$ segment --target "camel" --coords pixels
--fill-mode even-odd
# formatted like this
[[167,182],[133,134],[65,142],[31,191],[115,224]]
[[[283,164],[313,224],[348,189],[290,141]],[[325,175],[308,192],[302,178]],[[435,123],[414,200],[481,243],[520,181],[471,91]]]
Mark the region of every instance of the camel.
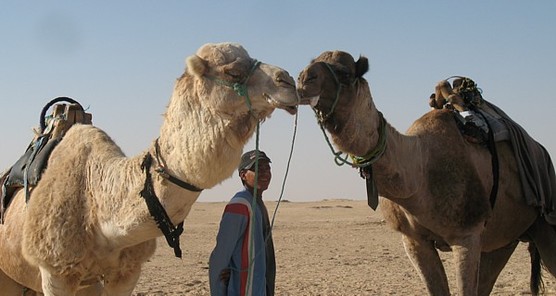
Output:
[[[490,153],[484,146],[466,141],[458,129],[451,111],[445,109],[429,111],[411,125],[404,135],[387,122],[375,106],[368,82],[362,77],[368,70],[368,58],[361,56],[357,61],[348,53],[340,51],[326,51],[312,61],[298,76],[298,89],[301,104],[310,104],[314,109],[320,124],[326,129],[337,149],[353,157],[353,164],[362,164],[367,159],[373,160],[369,171],[379,195],[379,209],[390,227],[401,233],[404,248],[430,295],[450,295],[448,280],[438,250],[452,252],[456,263],[457,295],[489,295],[495,282],[520,240],[531,242],[532,254],[540,254],[543,262],[552,275],[556,274],[556,231],[541,216],[538,209],[527,204],[523,198],[515,159],[509,141],[496,142],[499,159],[499,186],[496,200],[492,209],[489,195],[494,184]],[[540,267],[536,260],[534,272],[537,277]]]
[[[184,220],[203,189],[211,188],[231,176],[239,163],[244,146],[253,134],[259,123],[269,117],[276,108],[284,109],[294,115],[298,101],[294,78],[281,68],[254,60],[241,45],[233,43],[205,44],[195,54],[188,57],[185,73],[177,80],[160,131],[160,135],[147,150],[134,157],[126,157],[122,151],[104,131],[91,125],[73,125],[52,153],[47,166],[38,185],[32,189],[29,203],[25,205],[21,191],[17,193],[7,211],[4,225],[0,225],[0,266],[3,272],[18,284],[46,295],[130,295],[140,276],[142,264],[154,254],[157,238],[163,234],[155,222],[143,197],[143,193],[151,193],[162,205],[170,220],[164,222],[177,225]],[[189,188],[182,187],[183,183],[189,183]]]

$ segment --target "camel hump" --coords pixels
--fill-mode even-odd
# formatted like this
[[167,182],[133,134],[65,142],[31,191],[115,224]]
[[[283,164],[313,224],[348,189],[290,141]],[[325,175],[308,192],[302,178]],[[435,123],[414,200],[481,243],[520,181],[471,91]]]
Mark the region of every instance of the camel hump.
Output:
[[[0,199],[0,213],[3,223],[3,214],[14,194],[17,190],[23,188],[27,191],[26,198],[29,196],[28,192],[29,188],[37,185],[46,166],[51,153],[69,129],[76,123],[87,124],[92,124],[92,115],[86,112],[78,102],[68,97],[59,97],[48,102],[42,110],[40,116],[40,126],[38,130],[35,130],[35,135],[33,139],[22,156],[0,177],[1,192]],[[52,106],[52,111],[50,115],[46,117],[46,113]]]

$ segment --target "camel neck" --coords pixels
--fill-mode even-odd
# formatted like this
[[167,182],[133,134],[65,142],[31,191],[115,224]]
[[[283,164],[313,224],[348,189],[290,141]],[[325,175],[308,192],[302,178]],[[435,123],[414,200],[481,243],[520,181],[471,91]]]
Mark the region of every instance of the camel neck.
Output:
[[[240,125],[232,120],[225,118],[199,103],[199,99],[194,97],[173,97],[168,107],[159,137],[160,153],[168,173],[199,188],[211,188],[230,176],[237,167],[244,145],[247,141],[248,137],[238,137],[235,131],[231,126]],[[245,133],[250,136],[253,130],[249,129]],[[244,128],[251,124],[242,124]],[[248,120],[242,118],[238,120]]]
[[372,102],[367,101],[366,105],[360,102],[355,102],[350,109],[337,116],[337,120],[342,128],[337,130],[328,129],[332,136],[333,140],[340,149],[346,153],[358,156],[363,156],[367,154],[379,145],[380,137],[380,129],[382,122],[382,117],[374,106]]
[[333,141],[343,152],[358,156],[364,156],[381,144],[381,124],[384,124],[385,133],[387,134],[384,153],[373,165],[373,170],[378,190],[381,196],[401,198],[411,195],[418,186],[415,176],[421,173],[420,161],[414,161],[419,159],[422,149],[417,137],[402,135],[386,121],[382,122],[380,113],[375,106],[370,95],[370,91],[362,89],[359,93],[363,94],[368,93],[367,97],[363,96],[354,102],[349,112],[345,112],[343,117],[337,117],[343,127],[342,131],[330,131]]
[[[158,167],[154,170],[158,173],[165,179],[182,188],[190,191],[197,192],[201,192],[203,189],[196,186],[180,179],[171,174],[168,170],[165,164],[162,160],[162,156],[160,152],[160,147],[158,139],[154,143],[154,157],[158,165]],[[150,157],[150,153],[148,153],[146,157]]]

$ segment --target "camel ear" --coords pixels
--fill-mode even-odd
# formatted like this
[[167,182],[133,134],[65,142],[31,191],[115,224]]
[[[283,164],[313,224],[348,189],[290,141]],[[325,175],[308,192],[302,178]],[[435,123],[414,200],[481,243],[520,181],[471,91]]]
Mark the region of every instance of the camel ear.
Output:
[[369,65],[368,60],[366,57],[362,56],[360,56],[358,61],[356,63],[356,74],[355,72],[356,77],[360,78],[361,77],[369,70]]
[[188,57],[186,61],[187,67],[187,71],[191,74],[198,76],[202,76],[207,72],[208,68],[207,62],[196,55],[193,55]]

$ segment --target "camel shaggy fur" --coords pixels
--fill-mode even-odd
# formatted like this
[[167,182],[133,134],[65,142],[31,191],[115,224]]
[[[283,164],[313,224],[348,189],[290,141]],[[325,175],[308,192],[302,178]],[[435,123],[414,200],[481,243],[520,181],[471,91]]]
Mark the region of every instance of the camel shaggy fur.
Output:
[[74,125],[54,150],[40,182],[31,192],[30,202],[26,205],[21,191],[15,196],[6,213],[5,224],[0,226],[0,268],[15,282],[47,295],[130,295],[139,279],[142,265],[155,251],[157,237],[162,235],[140,194],[146,182],[146,173],[140,168],[148,152],[154,156],[151,170],[154,191],[174,225],[183,222],[200,193],[179,187],[154,170],[162,166],[172,175],[201,189],[211,188],[231,176],[238,164],[245,144],[255,131],[258,122],[268,118],[276,107],[287,109],[292,114],[296,111],[297,97],[294,80],[283,69],[264,63],[257,63],[241,45],[231,43],[205,44],[193,55],[188,58],[186,71],[176,82],[157,141],[144,152],[134,157],[126,157],[122,151],[105,132],[91,125]]
[[[490,154],[486,147],[466,141],[458,129],[451,110],[432,110],[414,122],[405,135],[400,133],[384,120],[374,104],[368,83],[362,76],[368,71],[368,60],[361,56],[357,62],[349,53],[338,51],[323,52],[299,74],[298,89],[302,104],[311,104],[322,118],[325,129],[330,133],[332,140],[340,150],[351,155],[362,156],[367,155],[386,137],[385,151],[372,166],[373,175],[380,197],[380,209],[385,219],[393,228],[401,233],[404,247],[408,256],[431,295],[450,295],[448,282],[437,248],[452,251],[456,263],[457,295],[489,295],[496,280],[520,240],[532,241],[537,248],[545,265],[552,274],[556,274],[556,231],[540,216],[539,209],[527,205],[523,196],[517,166],[509,141],[498,142],[500,182],[497,198],[493,209],[489,200],[493,179]],[[386,133],[379,132],[384,124]]]

